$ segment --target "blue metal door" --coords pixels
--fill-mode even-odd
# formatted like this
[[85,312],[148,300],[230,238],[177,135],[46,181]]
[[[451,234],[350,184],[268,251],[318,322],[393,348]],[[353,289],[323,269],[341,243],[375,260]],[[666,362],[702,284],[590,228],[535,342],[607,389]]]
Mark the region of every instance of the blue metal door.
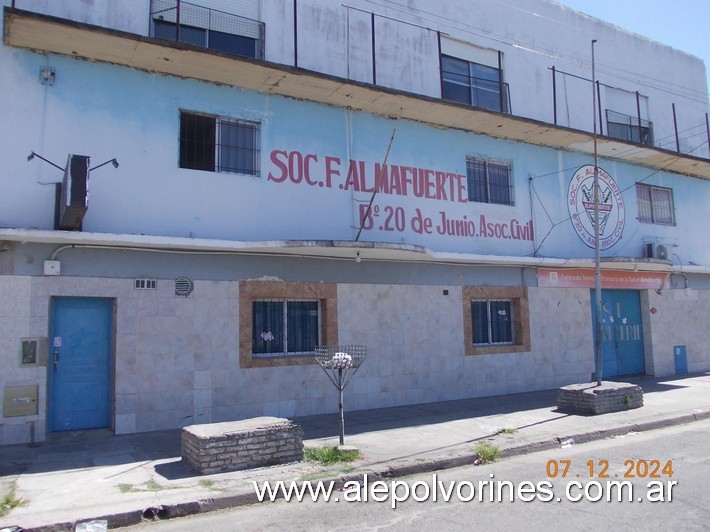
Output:
[[113,316],[113,304],[111,299],[83,298],[54,298],[52,302],[49,371],[50,387],[49,400],[49,431],[58,431],[110,427],[112,330]]
[[[630,290],[602,290],[602,375],[604,379],[645,373],[645,360],[641,314],[640,297],[638,291]],[[596,339],[596,309],[594,291],[592,291],[592,313],[594,334]]]

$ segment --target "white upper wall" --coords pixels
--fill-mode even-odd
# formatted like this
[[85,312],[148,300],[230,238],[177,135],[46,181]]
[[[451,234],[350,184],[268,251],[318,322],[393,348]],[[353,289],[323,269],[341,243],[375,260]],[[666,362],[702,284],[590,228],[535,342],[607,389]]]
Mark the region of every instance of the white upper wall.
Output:
[[[703,132],[708,108],[708,91],[704,63],[696,57],[548,0],[508,0],[504,2],[473,2],[462,0],[432,3],[426,0],[412,0],[408,2],[353,0],[345,4],[328,0],[298,0],[298,44],[294,44],[293,4],[275,0],[262,0],[262,18],[266,23],[266,59],[348,78],[434,97],[440,97],[439,38],[443,52],[472,61],[479,60],[464,51],[467,44],[493,53],[497,67],[497,52],[501,52],[504,81],[509,84],[512,114],[552,123],[555,117],[552,66],[557,70],[556,83],[557,124],[592,131],[591,40],[596,39],[596,78],[601,84],[602,133],[607,131],[604,111],[608,109],[636,117],[641,106],[641,119],[653,122],[655,146],[676,150],[673,110],[674,103],[682,153],[708,157],[709,152]],[[615,92],[629,93],[629,104],[620,105]],[[374,23],[375,64],[373,69],[373,19]]]
[[[119,2],[112,0],[14,0],[14,6],[19,9],[35,12],[57,17],[133,33],[144,34],[148,34],[150,0],[123,0]],[[10,6],[13,2],[9,0],[3,0],[3,5]]]
[[[559,125],[589,131],[593,130],[591,88],[591,40],[596,39],[596,77],[603,86],[599,92],[602,114],[608,109],[635,117],[641,107],[641,118],[653,122],[655,146],[676,150],[674,107],[681,153],[710,157],[705,131],[705,115],[708,111],[708,91],[704,63],[698,58],[548,0],[511,0],[492,2],[408,0],[352,0],[346,3],[329,0],[194,0],[190,3],[261,20],[265,23],[265,60],[437,98],[441,96],[439,50],[473,61],[478,60],[465,52],[466,45],[489,52],[496,58],[500,51],[505,83],[509,84],[512,114],[551,123],[555,120],[552,66],[556,68],[556,118]],[[144,35],[149,33],[150,0],[62,0],[16,0],[15,7]],[[606,118],[602,116],[601,133],[607,133]],[[620,103],[619,94],[628,94],[625,104]],[[638,91],[640,105],[635,105]]]

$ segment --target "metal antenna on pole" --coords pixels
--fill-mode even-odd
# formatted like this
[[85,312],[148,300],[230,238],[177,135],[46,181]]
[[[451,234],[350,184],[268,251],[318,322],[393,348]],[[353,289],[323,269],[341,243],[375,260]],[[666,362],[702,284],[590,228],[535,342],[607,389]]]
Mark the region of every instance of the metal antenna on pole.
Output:
[[592,64],[592,84],[593,106],[593,120],[594,126],[593,130],[594,140],[594,176],[593,180],[594,194],[594,218],[595,240],[595,306],[596,310],[595,331],[595,374],[597,382],[597,386],[601,386],[602,382],[602,333],[601,316],[602,312],[601,295],[600,247],[599,195],[598,149],[597,144],[597,110],[595,66],[595,44],[598,40],[594,39],[591,42]]

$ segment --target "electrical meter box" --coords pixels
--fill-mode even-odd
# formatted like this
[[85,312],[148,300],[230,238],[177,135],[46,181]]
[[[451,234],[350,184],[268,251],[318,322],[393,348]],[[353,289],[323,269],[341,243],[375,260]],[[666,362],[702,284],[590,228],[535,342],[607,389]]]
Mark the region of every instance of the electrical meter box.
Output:
[[47,366],[48,360],[48,341],[47,337],[34,337],[32,338],[20,338],[19,367]]
[[38,414],[38,385],[30,386],[8,386],[4,388],[3,409],[3,417],[12,417],[34,415]]

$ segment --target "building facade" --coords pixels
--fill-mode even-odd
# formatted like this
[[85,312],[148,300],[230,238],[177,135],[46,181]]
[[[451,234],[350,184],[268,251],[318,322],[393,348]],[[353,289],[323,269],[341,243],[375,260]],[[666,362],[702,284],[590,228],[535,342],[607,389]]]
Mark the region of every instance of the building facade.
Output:
[[[710,311],[709,178],[708,89],[702,60],[545,0],[515,0],[494,3],[354,0],[346,5],[325,0],[192,0],[5,1],[0,56],[2,98],[0,228],[0,386],[3,391],[0,445],[44,440],[52,432],[96,428],[131,433],[266,415],[295,416],[337,411],[337,394],[312,356],[315,346],[365,345],[368,356],[347,390],[349,409],[363,409],[546,389],[590,379],[595,370],[594,258],[598,218],[602,279],[603,378],[710,371],[706,317]],[[591,46],[596,52],[596,80],[592,79]],[[595,149],[599,200],[594,202]]]

